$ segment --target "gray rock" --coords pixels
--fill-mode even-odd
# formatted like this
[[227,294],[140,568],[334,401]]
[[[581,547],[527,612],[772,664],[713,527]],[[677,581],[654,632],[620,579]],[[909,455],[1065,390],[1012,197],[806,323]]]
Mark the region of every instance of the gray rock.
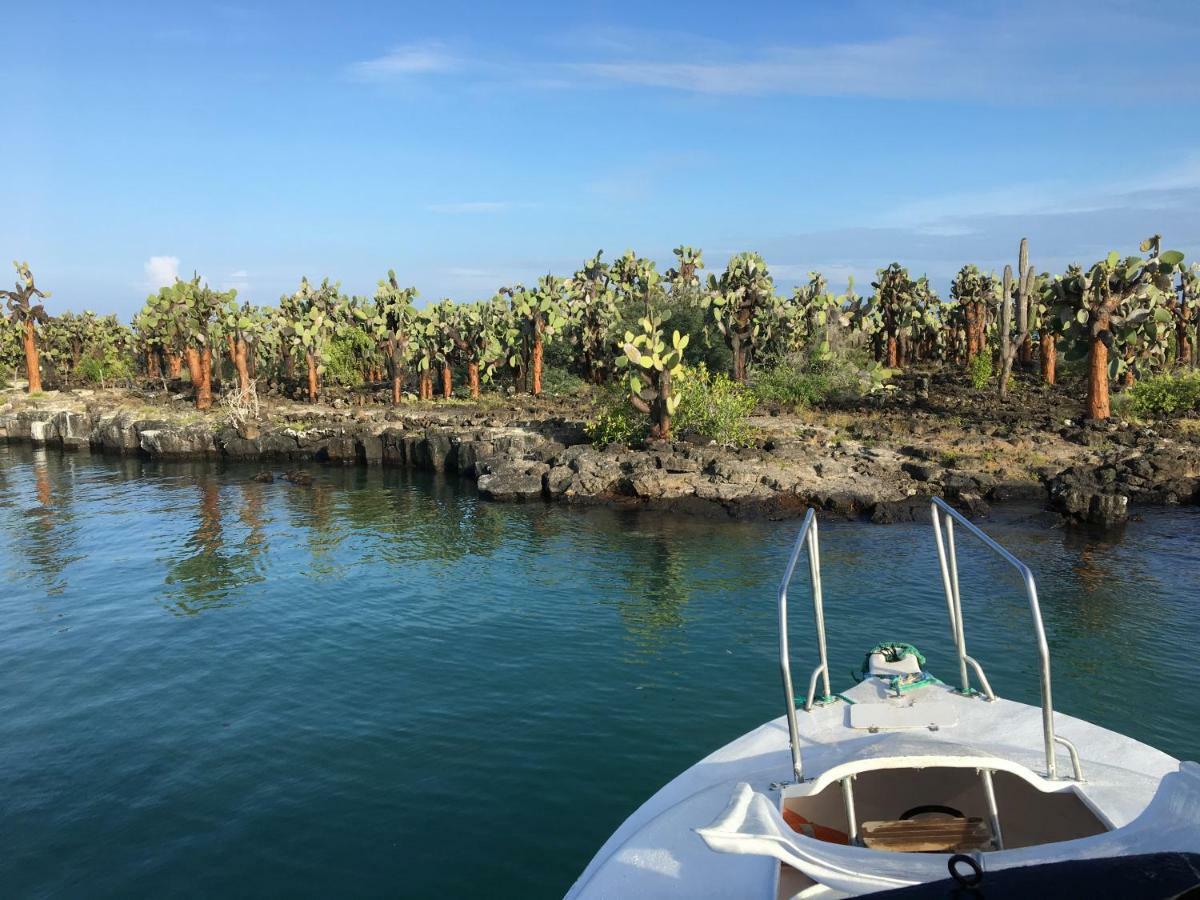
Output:
[[363,462],[369,465],[377,465],[383,463],[383,442],[381,436],[369,433],[361,433],[356,440],[356,448],[359,461]]
[[496,469],[479,477],[478,486],[480,493],[484,498],[499,501],[526,501],[540,498],[543,494],[543,478],[549,471],[549,467],[546,463],[519,461],[508,461]]
[[938,470],[935,466],[912,462],[903,462],[900,468],[916,481],[921,482],[929,482],[936,478]]
[[575,475],[570,467],[565,465],[551,467],[544,478],[544,487],[547,494],[552,497],[557,497],[567,492]]

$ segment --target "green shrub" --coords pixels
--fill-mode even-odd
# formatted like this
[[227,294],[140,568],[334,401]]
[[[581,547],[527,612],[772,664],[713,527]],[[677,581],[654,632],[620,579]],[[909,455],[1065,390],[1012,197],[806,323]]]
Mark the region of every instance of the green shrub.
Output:
[[[755,397],[748,389],[723,374],[710,373],[703,364],[694,368],[685,367],[683,374],[674,380],[673,387],[680,401],[672,420],[673,435],[692,434],[727,445],[744,445],[753,439],[754,433],[747,420],[756,405]],[[600,415],[585,425],[585,432],[595,445],[602,446],[615,443],[633,445],[644,442],[649,432],[649,420],[646,415],[634,409],[624,392],[614,391],[609,396]]]
[[1127,407],[1133,414],[1140,416],[1167,416],[1200,408],[1200,374],[1188,373],[1180,375],[1165,374],[1144,379],[1136,383],[1128,392]]
[[991,354],[987,352],[981,352],[972,358],[967,368],[969,378],[973,387],[979,389],[986,387],[993,377],[993,364]]
[[324,371],[321,376],[326,383],[349,387],[354,387],[362,384],[363,378],[361,359],[374,351],[374,346],[368,335],[357,329],[332,338],[329,342],[323,355]]
[[93,354],[81,359],[76,370],[77,377],[84,383],[94,385],[103,385],[118,381],[127,380],[133,377],[134,371],[130,360],[123,356],[115,354],[106,354],[103,358]]
[[819,358],[803,356],[784,361],[772,368],[756,372],[753,387],[754,396],[764,405],[780,405],[786,407],[810,407],[832,402],[851,401],[885,387],[893,372],[881,366],[864,353],[846,350]]
[[602,447],[612,444],[622,444],[631,445],[643,442],[648,434],[649,426],[648,418],[633,408],[624,393],[613,392],[608,400],[599,416],[585,424],[585,433],[595,445]]
[[542,377],[542,384],[543,392],[551,395],[562,396],[574,396],[586,394],[588,390],[588,385],[584,380],[564,367],[554,366],[544,366]]
[[811,407],[828,399],[832,393],[830,378],[824,373],[797,370],[786,365],[780,365],[769,370],[757,374],[754,381],[754,394],[760,403],[767,405],[776,404],[788,407]]
[[673,430],[680,434],[688,432],[710,439],[724,445],[743,445],[752,441],[754,433],[747,420],[757,404],[755,396],[750,390],[721,373],[710,373],[703,363],[694,368],[686,368],[676,387],[679,403],[673,421]]

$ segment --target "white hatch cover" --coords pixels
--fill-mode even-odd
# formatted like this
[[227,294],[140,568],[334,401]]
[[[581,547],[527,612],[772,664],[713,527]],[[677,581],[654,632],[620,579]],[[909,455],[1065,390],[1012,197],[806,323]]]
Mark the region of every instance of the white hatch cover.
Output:
[[876,703],[858,703],[849,708],[851,727],[857,729],[876,729],[881,730],[937,727],[942,728],[957,725],[957,713],[953,703],[945,701],[930,701],[904,706]]

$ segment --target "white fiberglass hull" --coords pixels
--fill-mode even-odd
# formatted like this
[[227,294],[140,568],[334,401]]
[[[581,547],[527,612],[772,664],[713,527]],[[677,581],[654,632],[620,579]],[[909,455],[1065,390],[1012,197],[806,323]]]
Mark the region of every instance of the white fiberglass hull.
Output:
[[[1084,781],[1074,781],[1065,750],[1059,753],[1059,780],[1047,779],[1042,710],[1010,701],[963,695],[938,683],[899,698],[870,678],[842,695],[845,700],[798,715],[805,781],[782,787],[793,779],[786,718],[782,717],[759,727],[689,768],[650,798],[606,842],[568,893],[568,898],[681,897],[790,897],[788,877],[800,872],[795,886],[813,885],[811,896],[859,894],[946,877],[946,853],[898,853],[831,844],[797,836],[791,847],[770,855],[744,834],[748,792],[760,793],[778,810],[785,797],[803,799],[836,789],[849,775],[863,785],[891,770],[939,772],[987,770],[1007,780],[1024,798],[1037,793],[1072,802],[1097,824],[1088,837],[1037,843],[1037,823],[1016,824],[1014,800],[1001,800],[1000,819],[1012,847],[976,855],[986,870],[1054,861],[1172,850],[1200,850],[1200,792],[1200,765],[1180,762],[1145,744],[1072,717],[1055,715],[1056,731],[1080,748]],[[942,723],[931,727],[863,727],[872,715],[914,716]],[[860,809],[869,810],[872,798],[856,787]]]

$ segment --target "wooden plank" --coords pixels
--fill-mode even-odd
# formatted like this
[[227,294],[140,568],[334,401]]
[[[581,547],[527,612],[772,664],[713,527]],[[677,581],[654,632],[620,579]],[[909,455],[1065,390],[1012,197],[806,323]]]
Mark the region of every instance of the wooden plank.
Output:
[[860,828],[860,833],[864,846],[874,849],[902,852],[944,852],[989,849],[992,845],[992,835],[989,825],[981,818],[960,819],[945,817],[944,818],[863,822]]

